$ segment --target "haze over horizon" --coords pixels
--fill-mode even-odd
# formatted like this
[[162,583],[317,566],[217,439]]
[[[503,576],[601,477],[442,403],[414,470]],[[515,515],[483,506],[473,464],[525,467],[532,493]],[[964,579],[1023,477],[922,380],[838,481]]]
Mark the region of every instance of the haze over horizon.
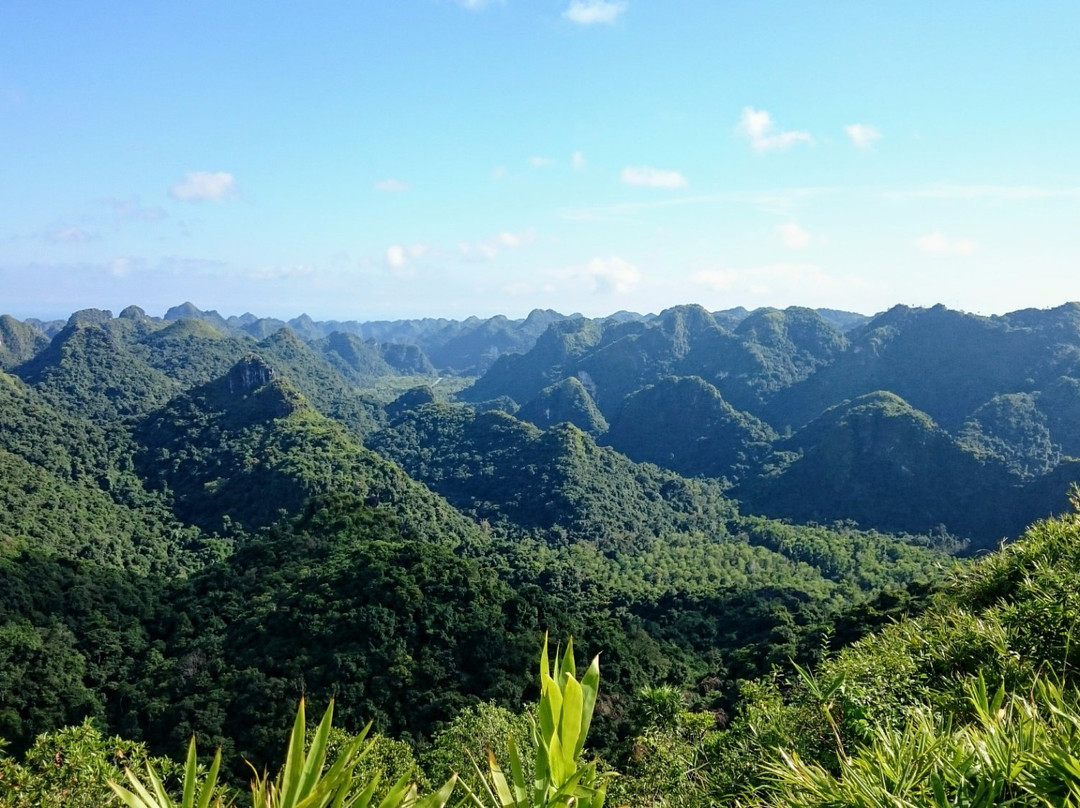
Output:
[[156,315],[183,301],[228,315],[354,320],[505,315],[516,319],[539,307],[600,317],[623,309],[645,313],[692,301],[711,309],[799,305],[872,314],[898,304],[948,307],[986,315],[1080,299],[1080,158],[1080,107],[1074,103],[1080,5],[1042,0],[1018,6],[963,2],[895,7],[816,2],[737,5],[693,0],[673,5],[631,0],[410,0],[381,4],[319,3],[299,9],[241,2],[159,6],[108,0],[92,5],[13,2],[0,7],[0,263],[0,311],[20,317],[60,318],[85,307],[119,310],[132,303]]

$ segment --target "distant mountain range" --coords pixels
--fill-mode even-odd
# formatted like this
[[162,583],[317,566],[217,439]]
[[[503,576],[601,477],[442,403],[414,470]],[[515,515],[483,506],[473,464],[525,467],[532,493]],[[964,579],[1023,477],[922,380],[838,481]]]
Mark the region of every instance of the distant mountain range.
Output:
[[[71,403],[94,418],[136,417],[191,386],[222,375],[248,352],[260,355],[322,411],[364,438],[386,428],[387,410],[368,391],[382,379],[412,377],[422,385],[453,375],[475,380],[456,396],[480,412],[496,409],[546,431],[567,422],[634,461],[655,463],[683,476],[721,479],[746,510],[802,520],[850,520],[883,530],[954,534],[978,547],[991,544],[1059,503],[1080,462],[1080,304],[983,317],[946,309],[897,307],[872,317],[845,312],[804,308],[708,311],[698,305],[679,306],[651,316],[620,312],[600,320],[537,309],[524,319],[410,320],[387,322],[316,322],[305,315],[286,322],[247,315],[226,318],[185,303],[154,319],[133,305],[115,317],[100,309],[77,312],[63,325],[0,317],[0,364],[43,391],[78,390]],[[125,380],[107,392],[78,380],[89,373]]]
[[472,703],[520,704],[536,640],[545,629],[604,650],[608,699],[595,733],[607,750],[617,749],[631,722],[626,700],[648,683],[674,681],[710,709],[733,709],[741,681],[819,652],[821,632],[842,624],[847,638],[901,604],[919,603],[959,552],[979,552],[1067,505],[1066,490],[1080,478],[1080,304],[985,318],[945,309],[897,307],[873,317],[805,308],[711,311],[688,304],[647,317],[623,312],[597,319],[538,310],[525,319],[420,320],[361,324],[228,318],[184,304],[155,319],[133,305],[118,314],[88,308],[57,324],[0,317],[0,668],[42,669],[41,676],[0,677],[0,735],[21,750],[40,732],[89,717],[179,755],[194,730],[251,755],[268,754],[300,693],[340,696],[347,721],[421,740]]

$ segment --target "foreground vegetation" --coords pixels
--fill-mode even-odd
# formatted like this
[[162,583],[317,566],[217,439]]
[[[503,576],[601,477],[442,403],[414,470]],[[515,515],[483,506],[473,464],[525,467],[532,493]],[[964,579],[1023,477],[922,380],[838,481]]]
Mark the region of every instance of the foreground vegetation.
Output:
[[[792,664],[777,667],[767,676],[743,683],[739,709],[725,726],[715,714],[686,711],[681,691],[664,685],[645,688],[634,698],[636,733],[612,760],[596,760],[584,744],[598,700],[599,670],[596,658],[578,681],[572,644],[551,669],[545,642],[541,660],[541,696],[537,712],[519,719],[491,705],[463,715],[419,755],[428,770],[414,769],[413,753],[382,738],[331,736],[328,710],[304,758],[304,712],[296,718],[284,767],[276,779],[260,774],[253,780],[257,806],[367,804],[378,794],[382,805],[439,806],[452,799],[482,806],[553,805],[616,805],[907,806],[1080,806],[1080,651],[1075,637],[1080,623],[1080,491],[1074,491],[1075,512],[1033,525],[1020,540],[954,573],[951,583],[921,615],[902,619],[830,655],[811,670]],[[191,756],[184,768],[165,760],[149,761],[144,746],[102,737],[90,724],[41,735],[23,758],[0,760],[0,805],[94,805],[112,788],[132,807],[193,804],[194,795],[203,794],[202,806],[235,798],[236,792],[214,790],[218,758],[205,773]],[[325,798],[298,801],[301,785]],[[337,764],[324,769],[323,758],[334,746]],[[108,786],[126,776],[127,787]]]
[[[417,325],[428,347],[377,341],[307,323],[217,322],[196,310],[160,322],[132,307],[117,317],[90,309],[48,330],[0,316],[0,738],[6,741],[0,789],[9,805],[102,803],[129,769],[144,779],[148,760],[171,798],[182,799],[190,738],[198,736],[197,771],[220,748],[219,783],[241,796],[253,772],[276,772],[298,701],[335,707],[326,758],[363,748],[348,789],[383,773],[371,799],[436,795],[457,775],[451,800],[505,801],[485,756],[492,749],[510,795],[536,771],[541,713],[529,708],[534,650],[546,630],[603,654],[604,676],[581,758],[614,805],[888,803],[884,790],[906,788],[899,805],[1066,798],[1050,777],[1073,766],[1058,750],[1070,737],[1074,698],[1075,516],[1037,524],[1017,546],[973,564],[960,557],[1000,543],[1017,522],[1056,511],[1076,474],[1080,305],[997,318],[901,309],[844,326],[810,310],[710,313],[693,306],[600,322],[538,314],[529,324]],[[944,381],[913,371],[930,345],[943,346]],[[996,755],[1010,761],[992,790],[979,792]],[[792,523],[746,512],[753,502],[798,520]],[[1019,744],[986,752],[1005,736]]]

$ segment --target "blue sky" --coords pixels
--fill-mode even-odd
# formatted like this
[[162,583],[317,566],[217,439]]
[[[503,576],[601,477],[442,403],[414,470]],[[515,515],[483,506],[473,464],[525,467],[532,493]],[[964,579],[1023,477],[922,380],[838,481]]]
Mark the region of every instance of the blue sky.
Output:
[[1073,2],[729,2],[722,0],[352,0],[348,2],[52,2],[5,0],[0,9],[0,309],[17,316],[62,317],[79,308],[139,305],[154,315],[184,300],[228,314],[349,319],[523,315],[537,306],[594,315],[696,302],[710,308],[803,305],[875,312],[901,302],[995,313],[1080,299],[1080,4]]

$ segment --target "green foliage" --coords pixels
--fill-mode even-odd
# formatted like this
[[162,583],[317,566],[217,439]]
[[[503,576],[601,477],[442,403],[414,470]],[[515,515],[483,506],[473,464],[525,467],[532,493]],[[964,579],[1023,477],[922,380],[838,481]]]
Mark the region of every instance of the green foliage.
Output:
[[[599,656],[594,658],[579,682],[577,676],[572,644],[570,640],[560,662],[557,653],[554,668],[550,664],[545,634],[540,661],[540,679],[541,693],[533,735],[535,755],[530,762],[522,756],[513,737],[509,738],[508,751],[509,778],[503,764],[488,750],[488,779],[482,792],[468,792],[478,808],[571,808],[575,806],[602,808],[606,794],[606,777],[597,772],[597,761],[585,763],[582,758],[599,688]],[[525,777],[531,768],[532,778]]]
[[312,404],[319,412],[342,423],[358,436],[363,437],[371,433],[378,426],[380,415],[379,407],[375,402],[360,394],[331,365],[297,337],[291,329],[283,328],[259,343],[256,350],[280,376],[287,378]]
[[892,393],[880,391],[831,408],[778,447],[793,454],[793,461],[783,464],[768,477],[747,484],[740,492],[756,509],[802,521],[827,522],[846,518],[881,530],[926,533],[943,523],[950,532],[978,538],[980,547],[996,543],[1011,526],[1008,517],[1017,511],[1010,498],[1020,481],[1010,475],[1001,462],[968,452],[926,415]]
[[38,390],[49,402],[63,409],[76,412],[100,423],[120,421],[138,416],[163,403],[180,390],[178,384],[135,354],[126,343],[126,333],[137,328],[137,324],[124,320],[81,321],[73,316],[72,321],[52,341],[47,348],[17,369],[19,375]]
[[54,619],[45,626],[37,628],[24,618],[16,618],[0,624],[0,712],[0,736],[24,747],[35,735],[49,729],[76,723],[86,716],[100,711],[100,696],[85,686],[86,661],[76,648],[76,639],[68,628]]
[[[739,494],[768,512],[818,519],[827,525],[795,525],[739,514],[723,483],[638,464],[569,423],[543,430],[501,412],[482,413],[438,402],[463,379],[421,379],[428,387],[383,409],[356,389],[367,377],[385,401],[418,381],[395,374],[421,355],[339,336],[313,348],[301,341],[328,333],[310,320],[248,326],[274,334],[258,345],[216,314],[157,322],[139,310],[78,312],[45,350],[30,347],[15,376],[0,374],[0,730],[20,755],[40,733],[93,716],[112,731],[180,756],[193,733],[222,750],[224,779],[236,778],[240,758],[272,762],[296,697],[338,698],[339,716],[353,733],[371,718],[382,733],[353,772],[360,781],[382,771],[381,800],[411,765],[413,742],[440,782],[491,747],[512,795],[511,734],[528,792],[539,753],[552,772],[554,736],[521,734],[525,660],[543,627],[605,650],[605,690],[595,703],[589,746],[621,769],[612,799],[662,805],[779,799],[778,749],[837,780],[875,744],[899,760],[910,721],[925,713],[936,737],[978,725],[970,688],[978,676],[1005,689],[1000,709],[1039,712],[1046,728],[1059,718],[1033,701],[1039,681],[1060,686],[1066,712],[1079,663],[1075,627],[1080,618],[1075,528],[1068,518],[1036,525],[1015,548],[958,571],[954,594],[932,594],[964,537],[993,544],[1023,519],[1054,509],[1080,464],[1073,459],[1079,322],[1072,309],[987,320],[941,311],[893,310],[845,338],[814,312],[764,310],[715,316],[698,307],[677,307],[655,318],[553,319],[539,312],[529,329],[557,321],[529,354],[495,356],[492,347],[521,324],[402,324],[456,356],[492,368],[474,389],[545,405],[544,425],[566,410],[597,432],[606,416],[635,436],[613,444],[688,473],[738,478]],[[950,374],[946,394],[931,390],[927,332],[945,341],[940,366]],[[781,441],[771,432],[839,403],[834,394],[891,390],[848,401]],[[495,782],[469,765],[463,770],[471,790],[501,798]],[[932,538],[856,530],[850,520],[932,533]],[[961,376],[965,352],[982,343],[999,351]],[[569,687],[563,659],[549,678]],[[967,446],[947,431],[969,424]],[[765,479],[753,479],[770,443]],[[356,736],[327,735],[345,750]]]
[[0,369],[9,369],[33,358],[36,354],[47,346],[49,340],[41,331],[28,324],[19,321],[9,315],[0,315]]
[[743,710],[717,745],[709,774],[713,797],[723,794],[772,805],[1070,805],[1080,793],[1080,699],[1077,692],[1079,666],[1073,640],[1080,618],[1080,513],[1033,525],[1020,541],[956,573],[955,585],[925,615],[897,623],[825,660],[814,674],[795,668],[799,675],[785,686],[781,680],[759,682],[745,690]]
[[[146,746],[116,737],[107,737],[90,721],[40,735],[20,761],[0,757],[0,804],[8,808],[98,808],[109,800],[111,793],[107,782],[122,777],[129,769],[142,767],[150,761]],[[152,763],[170,784],[177,777],[179,768],[168,759],[158,757]]]
[[464,708],[447,724],[438,730],[429,749],[425,750],[421,758],[422,766],[428,777],[437,782],[445,780],[455,773],[459,775],[463,788],[479,794],[484,788],[483,776],[475,764],[486,760],[489,751],[499,760],[509,760],[511,742],[518,751],[527,781],[532,779],[531,765],[535,754],[533,731],[536,715],[518,714],[491,702],[484,702]]
[[1015,473],[1024,478],[1036,477],[1052,470],[1060,461],[1061,449],[1053,443],[1045,415],[1038,409],[1035,395],[1028,393],[1015,393],[996,396],[976,410],[965,423],[958,436],[960,443],[977,451],[997,456]]
[[141,680],[152,720],[143,727],[149,739],[174,750],[193,730],[219,743],[227,740],[251,760],[266,760],[275,749],[275,732],[289,720],[282,705],[303,693],[324,698],[336,693],[346,729],[373,718],[378,731],[415,739],[426,736],[468,704],[490,699],[517,705],[524,690],[523,660],[538,631],[535,611],[489,568],[455,554],[448,546],[402,535],[400,520],[386,507],[373,507],[345,494],[318,499],[301,519],[244,541],[231,557],[196,574],[170,591],[168,611],[156,628],[164,643],[163,656]]
[[394,466],[364,448],[356,437],[338,422],[317,412],[300,392],[254,355],[240,362],[227,376],[175,398],[167,407],[152,414],[136,435],[144,448],[137,459],[139,472],[170,492],[177,515],[209,532],[260,528],[280,520],[283,515],[297,514],[311,497],[343,490],[375,503],[386,503],[401,516],[403,529],[411,535],[446,541],[479,541],[475,527]]
[[[252,808],[369,808],[380,782],[378,775],[366,781],[358,776],[358,769],[375,745],[371,742],[365,743],[366,729],[340,749],[334,761],[327,765],[333,714],[333,702],[327,709],[310,742],[306,738],[305,704],[301,699],[294,722],[283,766],[275,777],[255,772],[251,785]],[[190,744],[182,783],[183,791],[179,801],[174,801],[153,765],[147,765],[146,778],[149,788],[130,769],[126,773],[131,789],[110,782],[110,787],[128,808],[205,808],[224,805],[224,799],[216,782],[222,754],[219,749],[205,777],[198,769],[194,737]],[[403,775],[377,804],[381,808],[442,808],[448,800],[456,781],[453,777],[434,794],[418,798],[411,771]]]
[[627,396],[604,441],[636,461],[654,463],[687,476],[722,477],[735,480],[757,470],[776,435],[770,427],[749,414],[735,410],[711,384],[697,377],[681,378],[669,377],[647,386]]
[[716,715],[711,712],[691,712],[680,709],[673,713],[665,708],[659,723],[649,725],[630,740],[628,753],[622,758],[618,775],[611,780],[608,798],[612,804],[640,806],[644,808],[678,808],[702,805],[708,801],[706,773],[710,763],[710,749],[712,741],[719,734]]
[[1002,687],[992,694],[981,675],[967,688],[975,720],[960,726],[923,706],[911,711],[902,729],[879,729],[868,744],[860,748],[854,757],[841,759],[837,775],[817,764],[804,762],[796,753],[782,753],[782,762],[771,764],[767,769],[777,782],[777,790],[769,804],[787,806],[879,805],[971,806],[978,808],[1002,805],[1029,806],[1074,806],[1080,803],[1080,715],[1076,694],[1047,679],[1037,679],[1028,695],[1007,695]]
[[596,406],[580,379],[570,378],[542,390],[537,397],[525,404],[515,415],[521,419],[532,423],[543,429],[565,422],[570,423],[587,433],[595,437],[606,431],[608,427],[607,422]]
[[635,464],[611,449],[598,447],[590,437],[572,425],[562,424],[544,432],[497,410],[480,415],[467,408],[433,404],[408,412],[368,442],[377,451],[389,457],[461,509],[495,523],[507,521],[527,531],[547,530],[554,544],[573,538],[578,541],[595,541],[605,549],[631,547],[646,536],[713,527],[724,522],[733,512],[719,485],[710,481],[691,481],[652,467]]
[[165,786],[163,779],[153,765],[147,764],[146,778],[150,784],[150,789],[129,768],[124,771],[132,791],[109,780],[109,787],[128,808],[210,808],[221,808],[225,803],[219,789],[217,780],[221,759],[220,748],[216,753],[205,777],[200,776],[197,760],[194,737],[189,745],[182,781],[182,794],[179,801],[174,801]]

